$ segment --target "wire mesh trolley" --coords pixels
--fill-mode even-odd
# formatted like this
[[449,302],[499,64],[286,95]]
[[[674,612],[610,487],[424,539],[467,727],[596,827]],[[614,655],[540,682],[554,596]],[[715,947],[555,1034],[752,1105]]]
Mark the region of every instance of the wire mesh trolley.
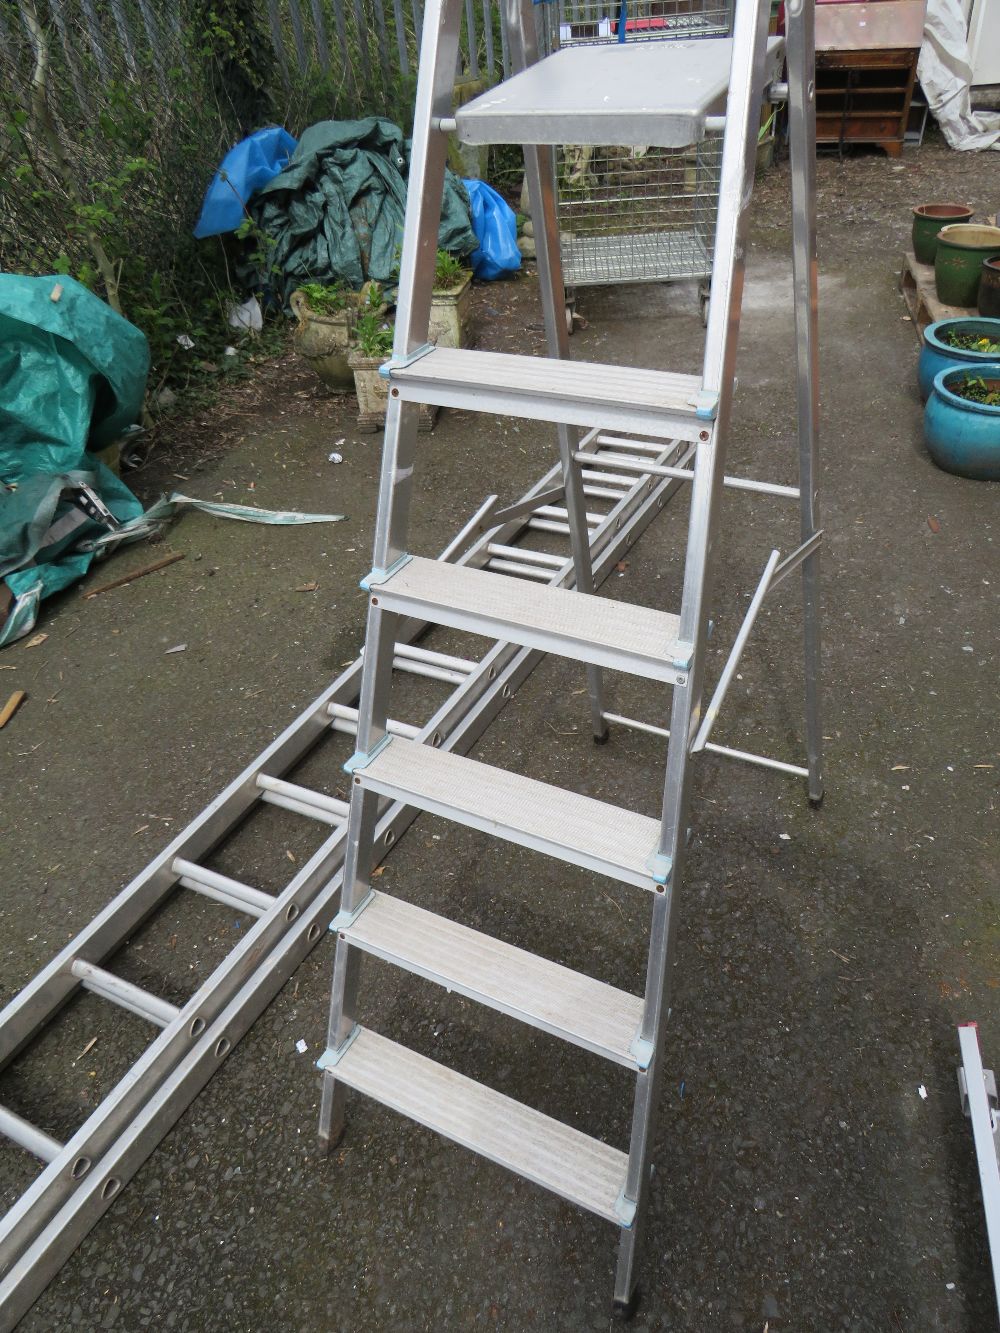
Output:
[[[682,149],[567,144],[558,152],[558,211],[566,300],[567,327],[571,332],[576,287],[698,279],[702,317],[707,313],[720,180],[721,135],[712,134]],[[628,41],[690,40],[730,33],[734,0],[628,0],[624,37]],[[621,39],[622,11],[613,0],[559,0],[556,28],[546,6],[544,44],[548,48],[614,43]]]

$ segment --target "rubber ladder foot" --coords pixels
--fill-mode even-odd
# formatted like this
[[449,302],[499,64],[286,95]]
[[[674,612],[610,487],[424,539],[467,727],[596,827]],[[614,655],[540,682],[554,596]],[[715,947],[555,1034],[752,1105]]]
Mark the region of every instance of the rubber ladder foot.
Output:
[[600,735],[594,734],[594,744],[599,746],[607,743],[610,738],[610,731],[606,725],[603,731]]
[[616,1322],[623,1323],[631,1321],[638,1310],[641,1298],[641,1289],[637,1284],[627,1302],[615,1299],[612,1304],[612,1317]]

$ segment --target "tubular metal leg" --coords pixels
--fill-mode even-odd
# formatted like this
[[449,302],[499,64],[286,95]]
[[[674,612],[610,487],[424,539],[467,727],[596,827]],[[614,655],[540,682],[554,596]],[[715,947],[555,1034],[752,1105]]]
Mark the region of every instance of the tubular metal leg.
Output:
[[[819,526],[817,471],[819,435],[818,286],[815,190],[816,158],[815,135],[815,95],[814,6],[801,0],[790,0],[786,7],[789,87],[789,131],[792,178],[791,190],[793,217],[793,271],[797,364],[797,406],[799,446],[801,541],[810,539]],[[819,576],[820,560],[818,549],[803,562],[805,712],[809,800],[818,805],[823,795],[822,724],[820,710],[821,645]]]

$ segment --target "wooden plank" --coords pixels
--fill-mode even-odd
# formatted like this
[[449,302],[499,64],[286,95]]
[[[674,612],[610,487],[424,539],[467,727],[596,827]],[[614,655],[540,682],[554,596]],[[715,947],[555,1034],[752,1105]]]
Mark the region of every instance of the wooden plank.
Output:
[[16,690],[8,699],[6,703],[0,711],[0,728],[3,728],[10,720],[27,697],[26,692],[22,690]]
[[928,325],[943,319],[956,318],[978,318],[977,309],[949,306],[937,299],[933,266],[918,263],[912,251],[904,254],[899,286],[914,324],[914,328],[921,343],[924,339],[924,331]]

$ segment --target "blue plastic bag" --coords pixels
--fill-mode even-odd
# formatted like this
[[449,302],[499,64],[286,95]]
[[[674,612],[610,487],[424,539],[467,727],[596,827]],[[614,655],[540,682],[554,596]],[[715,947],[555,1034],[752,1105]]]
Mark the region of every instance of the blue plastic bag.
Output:
[[494,280],[521,267],[521,255],[517,245],[517,226],[515,213],[494,189],[481,180],[467,179],[463,181],[470,197],[472,224],[479,246],[470,257],[475,277],[484,280]]
[[246,203],[254,193],[268,183],[285,168],[298,141],[281,127],[269,127],[254,132],[226,154],[207,190],[199,219],[194,230],[194,236],[199,239],[237,230],[244,220]]

